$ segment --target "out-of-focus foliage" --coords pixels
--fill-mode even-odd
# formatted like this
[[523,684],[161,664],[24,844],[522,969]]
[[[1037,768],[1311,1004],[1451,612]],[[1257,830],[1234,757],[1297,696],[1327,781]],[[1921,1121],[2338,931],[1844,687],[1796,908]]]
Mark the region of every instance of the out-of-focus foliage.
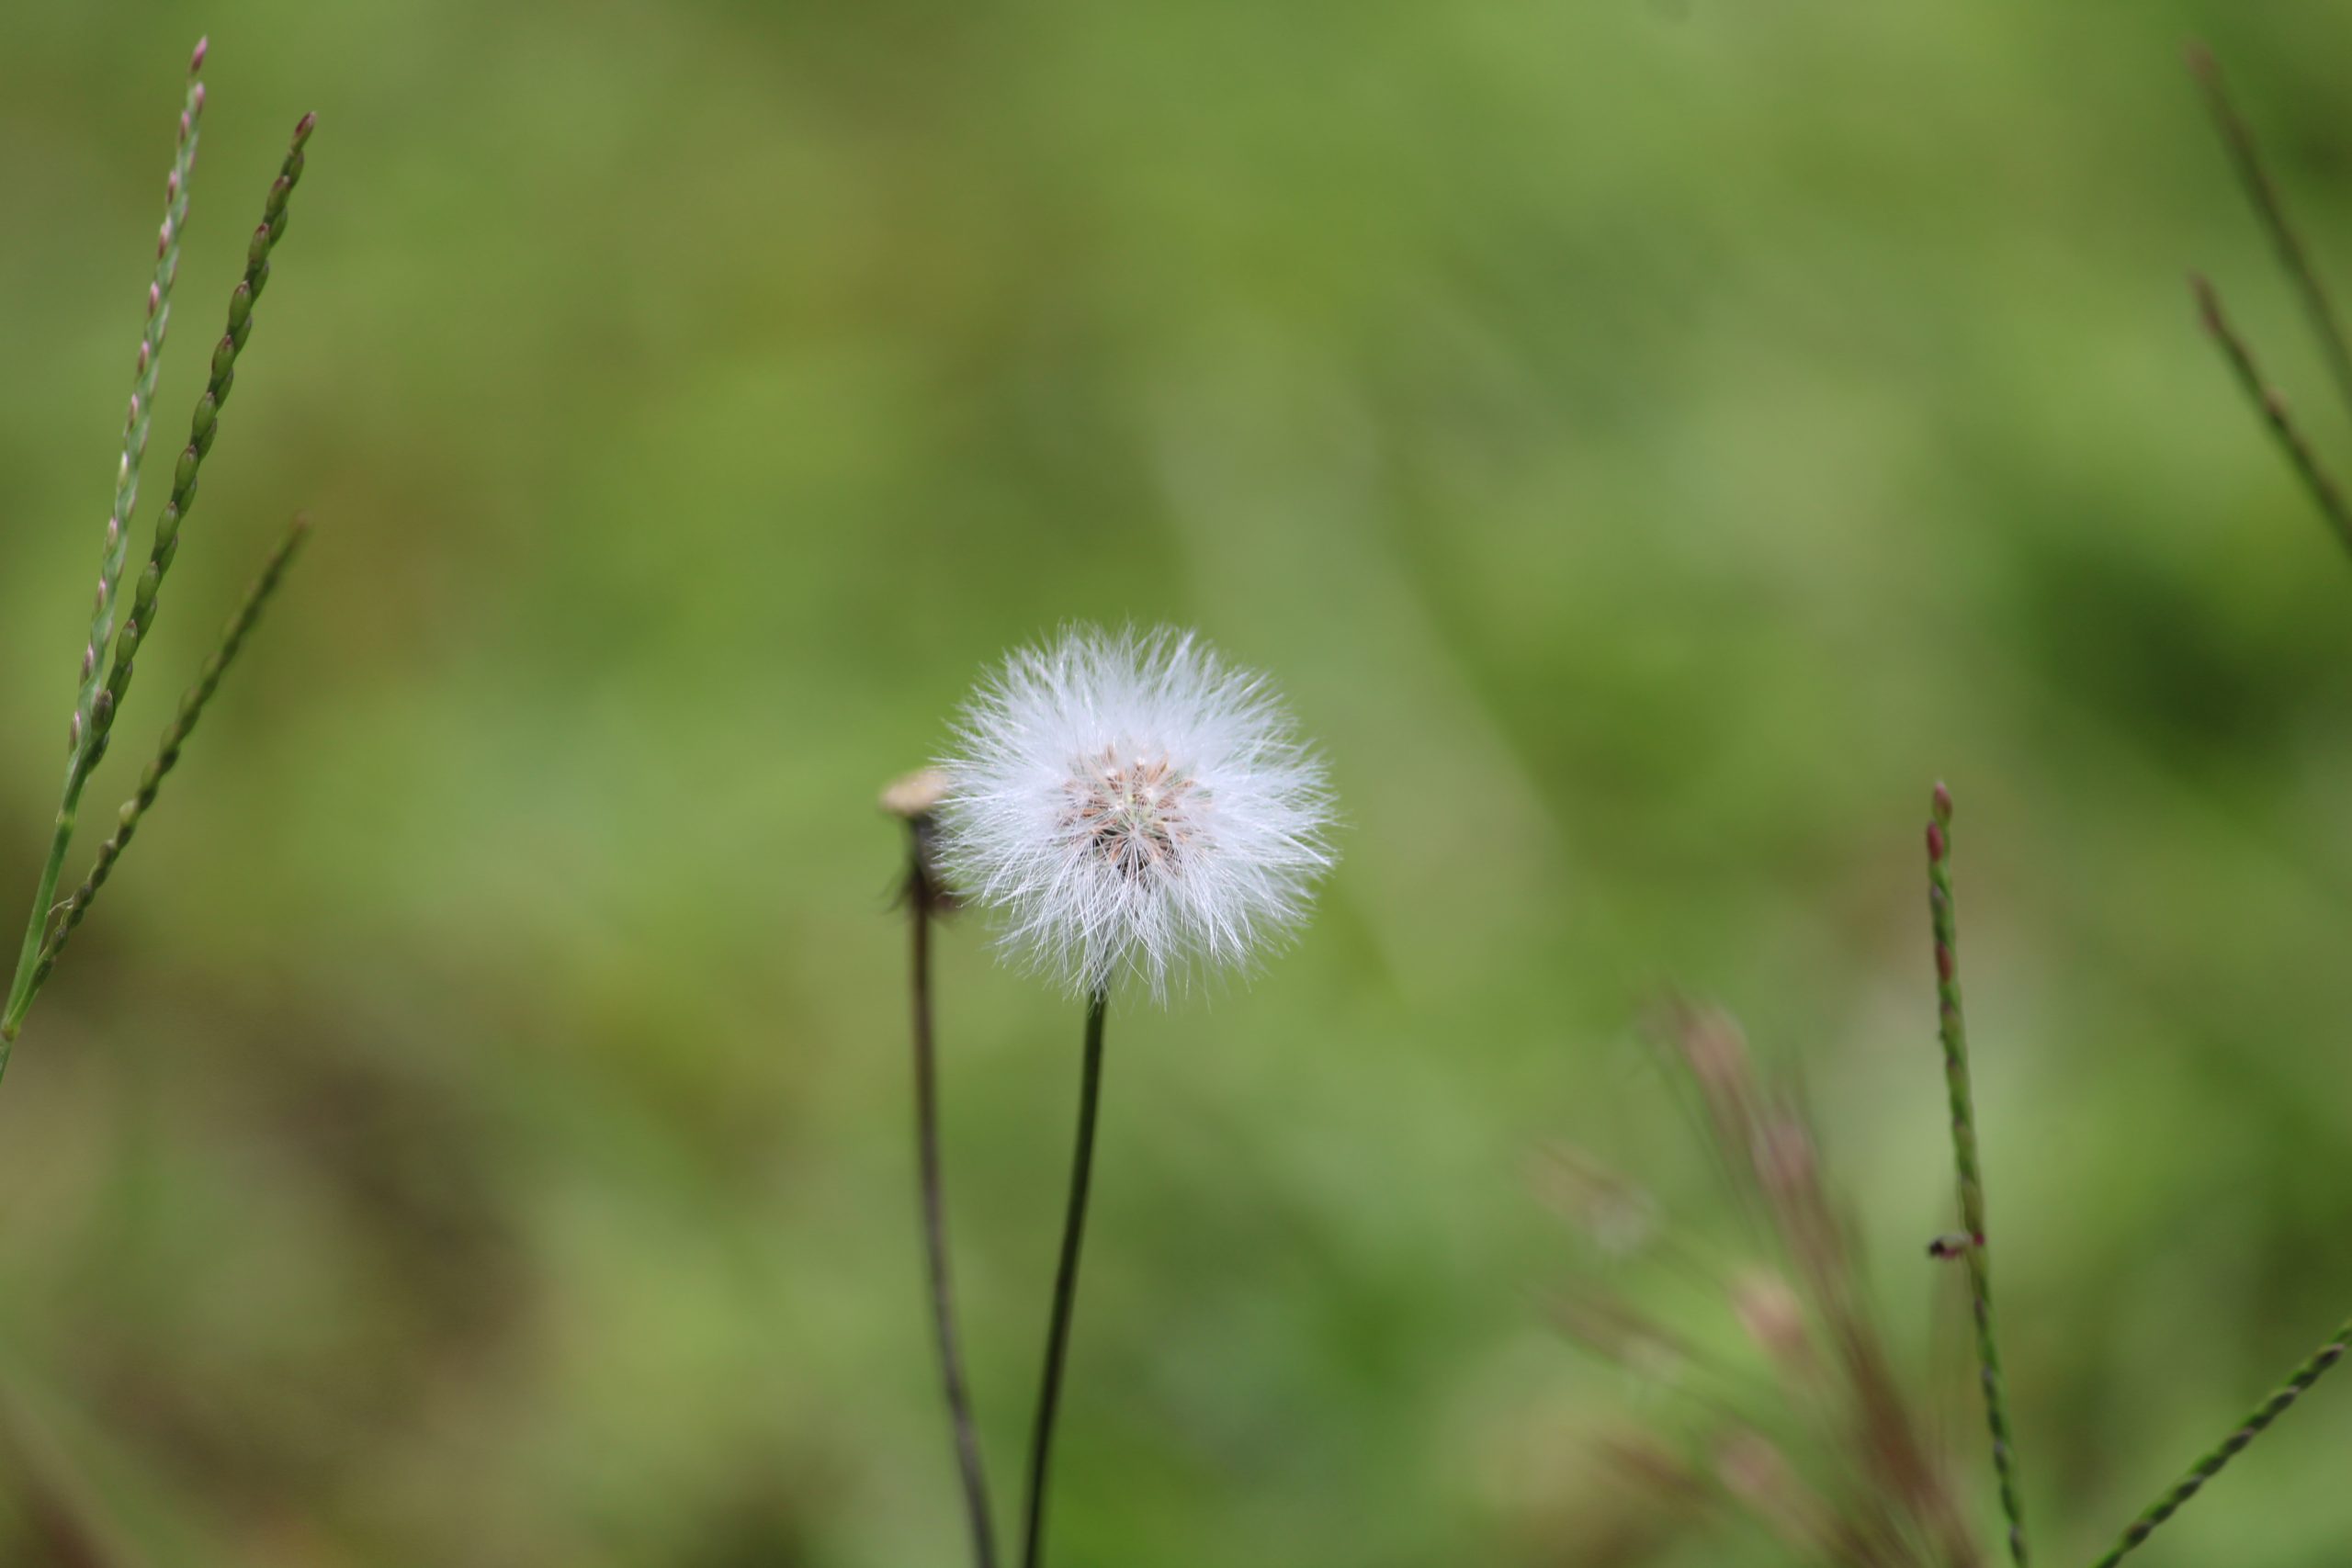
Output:
[[[2352,288],[2352,26],[2335,0],[2106,6],[1680,0],[523,7],[224,3],[17,7],[0,73],[0,886],[13,912],[45,837],[186,49],[209,29],[210,101],[160,418],[175,440],[266,181],[299,113],[321,112],[301,199],[95,810],[123,794],[174,690],[288,513],[315,510],[314,547],[27,1030],[0,1101],[0,1388],[40,1468],[141,1564],[504,1568],[955,1562],[958,1516],[919,1292],[894,834],[873,794],[941,744],[944,717],[983,662],[1066,617],[1182,619],[1284,682],[1347,804],[1346,860],[1306,940],[1250,987],[1119,1021],[1057,1494],[1056,1550],[1071,1565],[1579,1563],[1612,1491],[1593,1440],[1680,1398],[1577,1354],[1543,1300],[1588,1264],[1526,1182],[1530,1151],[1566,1137],[1700,1213],[1721,1200],[1632,1022],[1669,981],[1732,1007],[1763,1052],[1800,1063],[1908,1376],[1966,1355],[1919,1245],[1949,1222],[1917,830],[1930,778],[1954,783],[1979,1100],[2014,1415],[2044,1557],[2084,1558],[2351,1305],[2352,579],[2195,329],[2181,270],[2207,266],[2345,469],[2352,443],[2178,63],[2189,31],[2215,44],[2322,255]],[[993,965],[971,923],[950,933],[941,975],[954,1215],[977,1391],[1000,1484],[1017,1479],[1077,1070],[1077,1010]],[[2351,1535],[2352,1389],[2324,1386],[2150,1548],[2149,1561],[2309,1564]],[[1684,1562],[1776,1562],[1770,1540],[1726,1527]],[[0,1540],[29,1558],[34,1503],[8,1463]],[[1965,1397],[1949,1404],[1980,1522],[1991,1504]]]

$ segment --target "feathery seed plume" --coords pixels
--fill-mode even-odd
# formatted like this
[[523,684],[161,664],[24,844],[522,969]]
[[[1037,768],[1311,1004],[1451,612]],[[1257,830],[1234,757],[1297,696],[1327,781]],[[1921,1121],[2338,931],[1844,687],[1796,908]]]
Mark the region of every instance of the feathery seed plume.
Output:
[[1312,884],[1335,860],[1327,838],[1333,813],[1323,764],[1303,743],[1265,677],[1233,668],[1189,634],[1163,628],[1145,633],[1071,626],[1047,646],[1019,650],[979,689],[965,712],[941,809],[943,859],[960,895],[1007,917],[1006,949],[1082,995],[1103,993],[1121,974],[1135,974],[1159,998],[1191,968],[1238,966],[1305,918]]

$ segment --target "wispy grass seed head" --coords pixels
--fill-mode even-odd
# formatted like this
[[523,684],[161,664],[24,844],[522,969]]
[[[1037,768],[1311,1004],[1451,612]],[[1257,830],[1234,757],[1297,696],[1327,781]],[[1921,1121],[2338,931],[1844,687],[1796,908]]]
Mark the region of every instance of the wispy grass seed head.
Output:
[[963,715],[941,812],[943,857],[959,895],[1004,916],[1007,952],[1080,994],[1100,994],[1123,975],[1134,975],[1159,997],[1192,970],[1243,966],[1305,918],[1312,884],[1334,862],[1327,836],[1333,812],[1325,775],[1265,677],[1232,667],[1188,634],[1163,628],[1144,634],[1077,626],[1046,645],[1015,652],[977,692]]

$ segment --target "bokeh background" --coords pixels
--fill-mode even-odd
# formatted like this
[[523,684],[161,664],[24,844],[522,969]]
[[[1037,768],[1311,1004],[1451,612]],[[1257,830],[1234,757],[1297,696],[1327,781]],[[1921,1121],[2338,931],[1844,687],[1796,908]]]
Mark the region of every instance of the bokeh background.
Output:
[[[2183,269],[2210,267],[2342,470],[2352,436],[2179,64],[2188,34],[2215,44],[2320,254],[2352,289],[2352,20],[2338,3],[1684,0],[792,6],[220,3],[17,7],[0,74],[0,886],[28,890],[43,845],[187,48],[209,30],[210,97],[143,530],[288,127],[319,110],[309,174],[92,819],[98,823],[284,517],[311,508],[315,545],[28,1028],[0,1100],[0,1556],[52,1561],[61,1509],[117,1563],[266,1568],[953,1563],[964,1551],[917,1271],[896,829],[874,807],[1000,650],[1072,617],[1184,621],[1277,678],[1329,754],[1346,807],[1345,860],[1305,939],[1250,985],[1114,1018],[1098,1202],[1058,1476],[1055,1555],[1067,1565],[1578,1563],[1623,1492],[1594,1444],[1626,1426],[1687,1430],[1692,1391],[1579,1354],[1549,1320],[1554,1292],[1612,1269],[1530,1182],[1540,1150],[1580,1146],[1720,1235],[1721,1187],[1635,1024],[1668,987],[1720,1000],[1807,1089],[1851,1199],[1889,1332],[1990,1514],[1951,1279],[1917,1256],[1950,1201],[1917,840],[1932,778],[1960,795],[1961,895],[2011,1383],[2043,1557],[2082,1560],[2352,1308],[2352,567],[2316,523],[2193,323]],[[955,1236],[984,1432],[1010,1514],[1040,1338],[1077,1071],[1077,1010],[995,964],[970,919],[945,938],[942,978]],[[2324,1563],[2352,1540],[2352,1387],[2324,1386],[2160,1540],[2148,1562]],[[1727,1516],[1665,1560],[1761,1565],[1788,1553]]]

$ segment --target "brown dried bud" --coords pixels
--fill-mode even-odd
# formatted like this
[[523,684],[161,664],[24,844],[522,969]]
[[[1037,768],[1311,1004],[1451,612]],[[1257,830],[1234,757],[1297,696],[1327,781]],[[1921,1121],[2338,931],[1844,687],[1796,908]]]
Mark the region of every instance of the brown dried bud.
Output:
[[882,792],[879,800],[881,809],[890,815],[910,821],[929,818],[945,796],[949,782],[946,774],[937,768],[926,768],[896,780]]

